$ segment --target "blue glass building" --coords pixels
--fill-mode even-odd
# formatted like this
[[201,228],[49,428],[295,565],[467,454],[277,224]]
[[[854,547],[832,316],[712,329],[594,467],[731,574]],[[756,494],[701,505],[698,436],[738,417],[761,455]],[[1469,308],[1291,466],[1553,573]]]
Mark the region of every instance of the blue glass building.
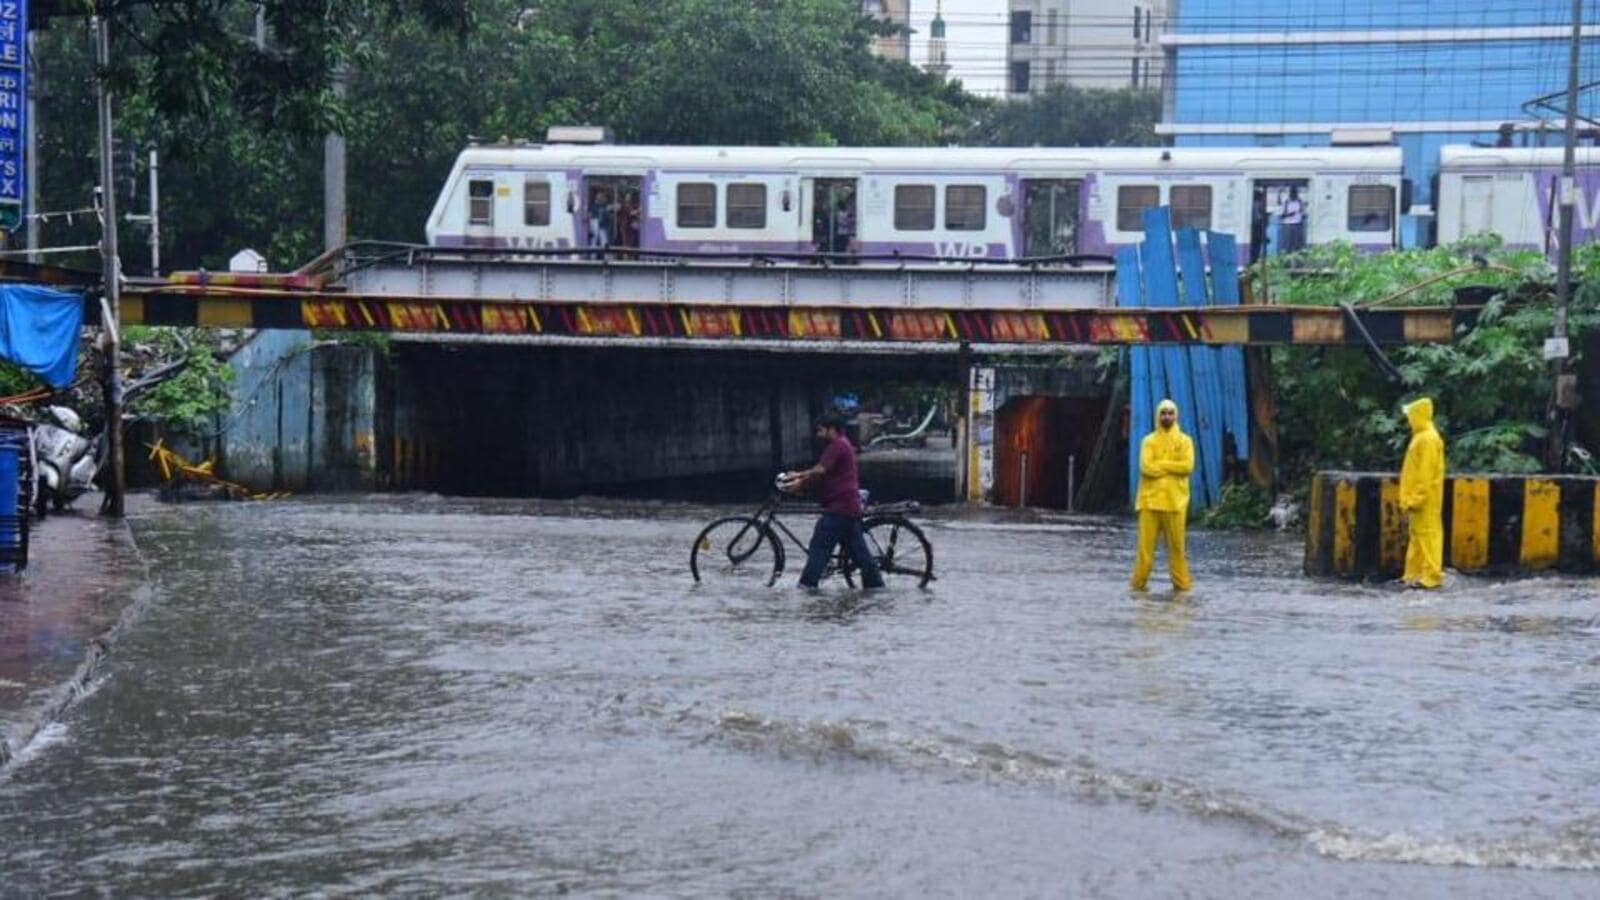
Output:
[[[1164,118],[1158,130],[1175,146],[1314,146],[1347,141],[1392,141],[1402,148],[1414,215],[1404,218],[1403,241],[1413,245],[1427,239],[1440,146],[1508,141],[1517,146],[1560,145],[1560,118],[1548,112],[1543,119],[1523,108],[1533,98],[1565,90],[1572,11],[1570,0],[1273,0],[1176,0],[1168,4],[1168,29],[1161,42],[1168,54]],[[1586,1],[1581,82],[1600,81],[1600,24],[1600,11]],[[1600,111],[1595,92],[1587,93],[1579,109],[1591,117]]]

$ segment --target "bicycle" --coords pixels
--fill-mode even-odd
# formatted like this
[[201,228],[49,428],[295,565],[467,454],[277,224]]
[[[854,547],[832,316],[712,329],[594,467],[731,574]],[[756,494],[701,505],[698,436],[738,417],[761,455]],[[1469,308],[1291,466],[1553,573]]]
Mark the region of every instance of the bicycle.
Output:
[[[774,491],[753,514],[718,518],[706,526],[695,540],[690,557],[691,573],[697,583],[703,580],[765,579],[766,587],[775,584],[784,570],[787,555],[780,534],[797,548],[803,558],[808,553],[808,543],[777,518],[780,509],[800,510],[802,504]],[[868,505],[862,520],[863,537],[886,581],[893,575],[924,589],[933,579],[933,548],[923,533],[907,516],[921,509],[916,502]],[[823,578],[839,573],[854,588],[856,567],[845,548],[840,545],[824,571]],[[815,510],[814,503],[805,503],[804,508]]]

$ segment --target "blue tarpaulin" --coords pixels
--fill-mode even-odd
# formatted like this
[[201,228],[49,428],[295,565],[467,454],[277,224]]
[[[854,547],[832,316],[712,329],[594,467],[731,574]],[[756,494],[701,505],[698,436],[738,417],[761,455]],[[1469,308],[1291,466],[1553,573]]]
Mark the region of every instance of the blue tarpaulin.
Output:
[[53,388],[69,387],[76,378],[79,339],[83,316],[83,298],[79,294],[32,285],[0,285],[0,357],[37,375]]

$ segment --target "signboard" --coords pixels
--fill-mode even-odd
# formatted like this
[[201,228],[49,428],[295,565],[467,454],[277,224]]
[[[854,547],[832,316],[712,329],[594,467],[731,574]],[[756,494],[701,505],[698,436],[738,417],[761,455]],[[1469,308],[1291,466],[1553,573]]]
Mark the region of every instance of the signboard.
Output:
[[25,121],[27,89],[26,81],[27,0],[0,0],[0,227],[16,229],[23,218],[26,129],[32,124]]

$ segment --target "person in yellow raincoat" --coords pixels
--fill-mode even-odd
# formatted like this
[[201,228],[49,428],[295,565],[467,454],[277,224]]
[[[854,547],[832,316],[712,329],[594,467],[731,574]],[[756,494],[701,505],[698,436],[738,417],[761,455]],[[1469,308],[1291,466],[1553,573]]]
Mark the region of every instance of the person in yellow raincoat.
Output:
[[1424,397],[1402,406],[1413,434],[1403,461],[1398,488],[1399,500],[1407,522],[1409,536],[1403,575],[1405,584],[1429,589],[1441,587],[1443,580],[1443,537],[1442,511],[1446,463],[1445,444],[1433,423],[1433,404],[1431,399]]
[[1158,404],[1155,430],[1143,438],[1140,453],[1140,481],[1135,506],[1138,519],[1136,560],[1131,582],[1135,590],[1145,589],[1154,564],[1158,540],[1165,536],[1172,586],[1178,590],[1189,590],[1193,585],[1185,554],[1186,517],[1190,501],[1190,480],[1194,467],[1194,448],[1192,440],[1177,426],[1178,408],[1172,400],[1163,400]]

